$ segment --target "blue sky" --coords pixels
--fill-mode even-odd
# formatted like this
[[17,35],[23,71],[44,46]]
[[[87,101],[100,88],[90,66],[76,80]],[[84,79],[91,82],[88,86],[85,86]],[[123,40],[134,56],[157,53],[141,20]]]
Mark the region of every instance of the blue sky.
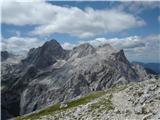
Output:
[[[124,49],[127,57],[130,61],[153,62],[159,62],[159,48],[160,44],[159,37],[159,31],[160,17],[159,8],[160,10],[159,2],[118,2],[104,1],[98,2],[94,1],[90,2],[79,1],[73,2],[62,1],[58,2],[50,2],[34,0],[31,2],[4,2],[2,5],[2,20],[1,24],[2,30],[2,48],[12,52],[20,53],[28,50],[33,47],[37,47],[41,45],[46,41],[51,39],[55,39],[61,43],[64,48],[69,49],[79,44],[84,42],[88,42],[96,46],[100,44],[110,43],[115,47],[120,49]],[[20,42],[23,46],[18,46]],[[29,43],[33,43],[32,45]]]

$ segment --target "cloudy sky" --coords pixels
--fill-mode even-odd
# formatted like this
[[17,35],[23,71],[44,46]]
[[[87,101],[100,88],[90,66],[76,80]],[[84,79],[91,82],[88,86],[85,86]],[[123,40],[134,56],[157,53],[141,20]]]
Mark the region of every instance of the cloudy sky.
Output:
[[159,54],[160,52],[160,12],[159,14],[160,6],[160,2],[119,2],[103,1],[99,2],[91,1],[93,2],[78,1],[72,2],[68,1],[64,1],[54,2],[42,0],[30,0],[30,2],[26,2],[25,0],[8,0],[1,3],[1,34],[1,41],[2,49],[17,54],[22,54],[26,52],[31,48],[41,46],[46,40],[56,39],[66,49],[71,49],[75,46],[82,43],[87,42],[95,46],[101,45],[102,44],[109,43],[115,47],[120,49],[124,49],[125,53],[127,57],[130,61],[153,62],[160,62]]

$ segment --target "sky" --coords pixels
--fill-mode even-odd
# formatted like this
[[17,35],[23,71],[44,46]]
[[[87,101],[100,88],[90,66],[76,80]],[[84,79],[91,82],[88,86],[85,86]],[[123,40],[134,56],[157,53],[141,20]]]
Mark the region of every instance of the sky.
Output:
[[23,0],[9,0],[1,2],[1,48],[15,54],[23,54],[27,53],[29,49],[39,47],[46,41],[53,39],[57,40],[65,49],[71,49],[76,46],[82,43],[89,43],[96,47],[99,45],[107,43],[111,44],[113,47],[124,50],[125,54],[130,61],[151,62],[160,62],[160,34],[160,2],[153,2],[136,1],[138,2],[102,1],[97,2],[95,1],[56,1],[34,0],[30,0],[30,2]]

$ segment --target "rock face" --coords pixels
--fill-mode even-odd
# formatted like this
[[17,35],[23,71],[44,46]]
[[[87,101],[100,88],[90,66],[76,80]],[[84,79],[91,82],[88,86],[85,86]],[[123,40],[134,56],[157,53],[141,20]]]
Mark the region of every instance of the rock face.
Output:
[[6,60],[9,56],[9,53],[6,51],[1,51],[1,61],[2,61]]
[[[123,84],[131,82],[136,82],[141,81],[147,78],[147,73],[142,75],[138,73],[140,69],[136,70],[136,67],[133,67],[126,58],[124,54],[123,50],[118,50],[113,48],[108,44],[95,48],[89,44],[83,44],[76,47],[73,50],[69,51],[64,50],[56,40],[52,40],[47,42],[42,46],[38,48],[31,49],[28,54],[28,56],[24,59],[19,64],[15,65],[13,69],[8,76],[3,76],[2,79],[7,82],[8,81],[13,84],[5,84],[7,89],[2,91],[2,102],[5,102],[2,105],[2,112],[7,112],[14,116],[19,114],[23,115],[42,108],[54,103],[67,101],[76,97],[82,95],[89,93],[93,91],[103,90],[109,88],[118,84]],[[15,109],[15,105],[20,106],[16,113],[10,112]],[[3,118],[5,119],[5,115]]]
[[133,64],[132,66],[133,70],[134,68],[135,70],[139,77],[140,76],[141,76],[141,80],[143,80],[147,79],[148,75],[147,74],[146,68],[145,70],[144,67],[138,64]]
[[74,47],[70,54],[71,57],[76,54],[77,54],[76,57],[79,58],[86,56],[90,54],[91,54],[95,53],[96,49],[92,46],[90,44],[86,43],[87,44],[82,44],[77,47]]
[[63,49],[60,45],[56,40],[53,40],[46,42],[43,46],[36,49],[34,48],[29,51],[27,58],[22,61],[23,63],[29,65],[27,64],[32,64],[36,66],[38,68],[42,68],[46,67],[55,63],[57,59],[63,59],[65,58],[67,54],[65,50],[63,50]]

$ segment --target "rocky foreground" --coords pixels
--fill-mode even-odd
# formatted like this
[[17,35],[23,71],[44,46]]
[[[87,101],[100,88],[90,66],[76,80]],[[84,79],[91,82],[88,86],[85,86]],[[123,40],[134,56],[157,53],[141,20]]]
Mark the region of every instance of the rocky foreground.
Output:
[[107,90],[94,92],[87,95],[76,98],[73,100],[66,103],[56,104],[45,109],[38,111],[35,112],[28,115],[15,118],[15,119],[20,120],[156,120],[160,119],[160,79],[156,80],[157,79],[151,79],[146,81],[135,83],[131,83],[127,85],[122,85],[116,86]]

